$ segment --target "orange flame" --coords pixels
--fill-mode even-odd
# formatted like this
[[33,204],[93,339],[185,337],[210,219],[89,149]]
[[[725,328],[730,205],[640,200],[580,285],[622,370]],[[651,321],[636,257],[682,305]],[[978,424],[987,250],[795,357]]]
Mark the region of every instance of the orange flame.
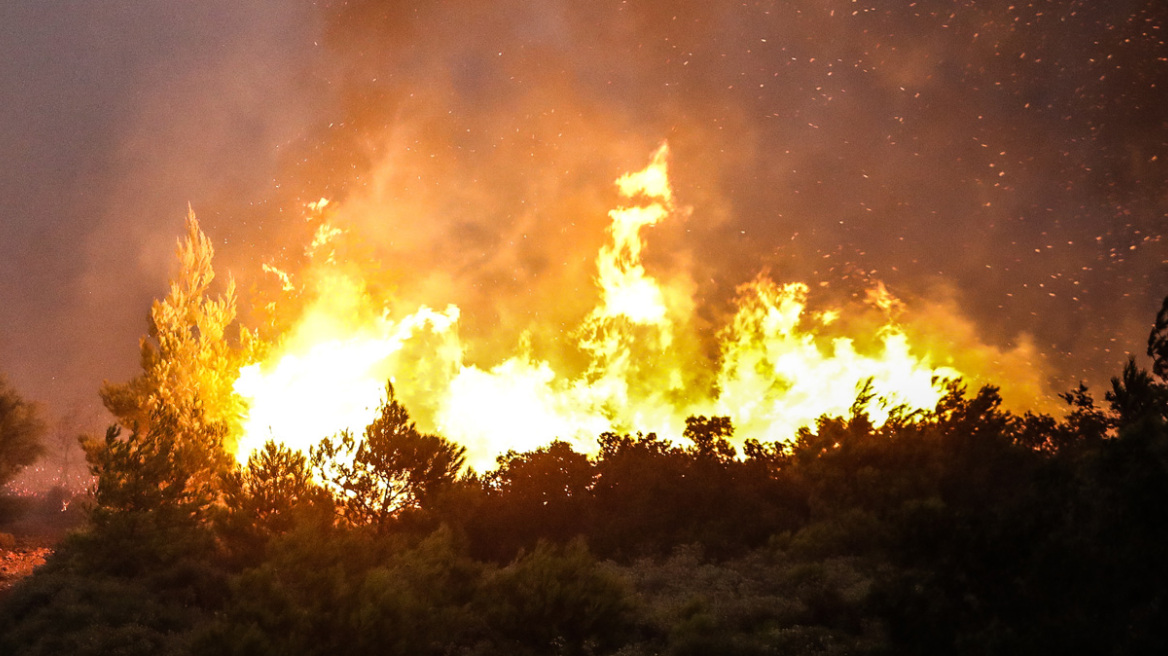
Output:
[[[573,374],[534,354],[529,338],[522,337],[514,354],[489,368],[470,362],[459,332],[460,309],[452,305],[440,312],[425,306],[398,316],[369,294],[363,281],[340,269],[325,245],[343,230],[323,222],[306,252],[316,269],[306,294],[311,301],[287,335],[260,361],[242,369],[235,389],[249,405],[237,456],[241,461],[270,438],[301,450],[344,428],[361,434],[390,379],[422,428],[435,431],[467,447],[470,466],[489,469],[497,455],[509,449],[529,450],[559,438],[592,452],[599,432],[640,430],[679,435],[687,415],[724,414],[733,418],[740,436],[782,441],[823,414],[847,413],[865,380],[886,402],[929,408],[942,396],[937,380],[961,375],[955,368],[933,366],[928,355],[914,352],[905,333],[891,320],[901,303],[879,285],[867,300],[889,318],[878,331],[877,348],[860,351],[851,337],[828,338],[820,331],[841,316],[838,309],[815,314],[807,312],[808,287],[799,283],[780,285],[763,276],[740,287],[734,319],[718,333],[719,357],[716,364],[682,346],[699,341],[688,333],[692,300],[682,291],[666,288],[644,269],[642,229],[659,224],[677,211],[667,169],[668,146],[660,146],[645,169],[619,177],[615,184],[626,202],[609,213],[611,241],[601,248],[596,260],[598,300],[565,347],[583,356],[587,366]],[[887,414],[877,398],[867,409],[878,424]],[[292,284],[288,274],[272,269],[286,289]],[[316,214],[328,201],[321,200],[310,208]]]

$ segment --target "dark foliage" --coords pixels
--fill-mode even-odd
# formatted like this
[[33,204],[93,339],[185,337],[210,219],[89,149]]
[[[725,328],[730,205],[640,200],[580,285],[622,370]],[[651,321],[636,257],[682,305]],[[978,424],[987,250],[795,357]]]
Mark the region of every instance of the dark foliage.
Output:
[[[1161,369],[1149,374],[1132,362],[1113,380],[1100,405],[1083,385],[1066,395],[1067,417],[1007,413],[992,386],[970,393],[956,382],[928,413],[898,409],[879,427],[864,413],[866,390],[847,417],[824,417],[783,445],[744,439],[741,459],[732,445],[734,427],[726,417],[691,417],[683,448],[655,435],[604,433],[592,457],[558,441],[529,453],[507,453],[493,473],[456,479],[462,452],[441,438],[419,434],[391,393],[360,445],[350,437],[323,443],[312,459],[326,486],[314,484],[306,458],[270,443],[247,464],[203,488],[216,466],[197,445],[216,445],[213,434],[168,441],[190,423],[172,427],[161,413],[128,440],[113,431],[91,461],[99,478],[89,528],[63,542],[49,564],[0,601],[0,653],[389,654],[1125,654],[1168,652],[1168,396]],[[1160,317],[1149,345],[1159,366],[1158,336],[1165,330]]]
[[1153,371],[1163,382],[1168,383],[1168,297],[1166,297],[1157,315],[1152,332],[1149,336],[1148,343],[1147,355],[1153,359]]
[[252,454],[246,464],[227,475],[223,483],[225,505],[217,509],[215,524],[222,541],[224,554],[240,564],[253,564],[262,560],[266,545],[275,537],[286,533],[303,523],[329,523],[335,507],[332,497],[312,479],[308,461],[305,455],[270,441],[262,449]]
[[511,559],[525,547],[529,548],[542,539],[557,543],[564,543],[585,532],[588,524],[589,503],[594,472],[593,464],[588,457],[575,451],[566,442],[556,441],[548,446],[523,454],[512,452],[498,458],[498,468],[483,478],[481,502],[475,514],[467,518],[466,525],[475,538],[476,551],[480,556],[503,562]]
[[465,448],[451,443],[440,436],[423,434],[417,430],[404,406],[395,399],[393,387],[388,385],[386,399],[378,409],[378,416],[365,430],[363,439],[359,441],[346,431],[336,438],[326,438],[311,452],[312,466],[326,483],[331,484],[337,495],[337,507],[343,519],[354,526],[371,526],[385,533],[405,512],[423,510],[431,499],[452,485],[465,460]]

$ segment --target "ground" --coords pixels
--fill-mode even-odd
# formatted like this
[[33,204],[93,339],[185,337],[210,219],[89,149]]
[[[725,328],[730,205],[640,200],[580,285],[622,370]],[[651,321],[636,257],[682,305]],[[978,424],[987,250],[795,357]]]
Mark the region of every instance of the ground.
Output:
[[84,504],[84,496],[80,494],[69,494],[57,489],[29,495],[0,494],[0,596],[12,588],[18,581],[32,573],[35,568],[43,564],[59,541],[71,530],[79,526],[85,518],[81,508]]
[[[21,579],[31,574],[35,568],[43,564],[52,551],[51,546],[14,546],[10,548],[0,548],[0,595],[4,594]],[[4,543],[11,534],[0,534],[0,543]]]

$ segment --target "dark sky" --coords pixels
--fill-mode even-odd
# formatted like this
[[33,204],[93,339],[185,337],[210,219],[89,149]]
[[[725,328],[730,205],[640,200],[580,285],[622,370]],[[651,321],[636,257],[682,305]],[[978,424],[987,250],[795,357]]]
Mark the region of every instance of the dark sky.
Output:
[[259,280],[259,264],[295,248],[303,203],[326,196],[352,209],[351,227],[396,278],[402,302],[460,303],[470,332],[506,340],[535,320],[562,326],[584,306],[617,175],[643,166],[658,143],[669,140],[677,196],[692,212],[647,236],[650,272],[683,272],[694,281],[700,316],[715,326],[735,288],[759,272],[847,292],[879,279],[912,306],[943,306],[966,317],[984,343],[1006,350],[1032,342],[1055,391],[1107,379],[1132,352],[1142,355],[1151,320],[1168,290],[1168,10],[1163,2],[866,2],[815,0],[777,2],[500,0],[495,2],[156,2],[7,0],[0,7],[0,369],[19,390],[62,411],[94,402],[100,381],[132,376],[151,298],[162,296],[188,202],[245,292]]

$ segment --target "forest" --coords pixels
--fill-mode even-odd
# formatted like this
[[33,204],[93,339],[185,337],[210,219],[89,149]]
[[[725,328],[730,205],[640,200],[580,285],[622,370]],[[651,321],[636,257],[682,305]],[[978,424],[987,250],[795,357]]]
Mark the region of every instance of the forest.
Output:
[[[100,392],[117,425],[83,443],[94,486],[81,500],[83,522],[59,542],[45,564],[0,595],[0,653],[8,655],[167,654],[574,654],[1168,654],[1168,308],[1166,298],[1148,339],[1149,372],[1131,359],[1100,397],[1083,385],[1065,394],[1065,417],[1006,411],[996,387],[969,388],[954,380],[932,410],[897,408],[878,426],[867,413],[872,391],[862,387],[850,414],[824,417],[782,443],[737,436],[730,417],[692,416],[680,436],[608,432],[598,435],[596,453],[582,453],[560,440],[528,452],[507,452],[484,474],[464,468],[464,447],[420,430],[390,384],[362,436],[342,431],[303,453],[271,441],[241,465],[230,455],[228,413],[189,378],[226,354],[213,349],[233,315],[230,300],[203,295],[211,276],[193,275],[155,306],[140,377]],[[0,387],[4,480],[36,456],[36,419],[14,391]]]

